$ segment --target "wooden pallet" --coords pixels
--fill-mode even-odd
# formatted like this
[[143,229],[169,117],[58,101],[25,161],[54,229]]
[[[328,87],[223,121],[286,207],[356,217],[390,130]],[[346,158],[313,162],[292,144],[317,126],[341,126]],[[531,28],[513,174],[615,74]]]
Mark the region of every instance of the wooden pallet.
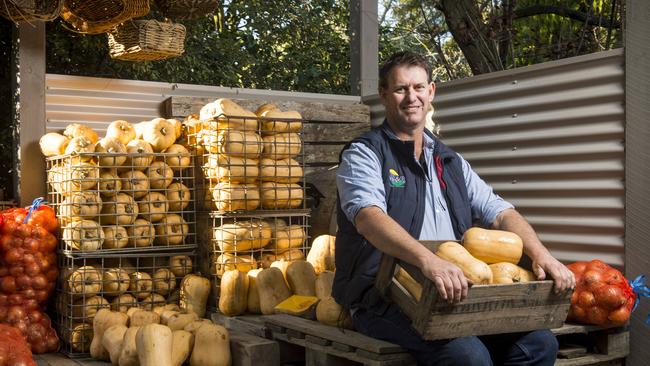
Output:
[[629,330],[625,327],[617,327],[607,328],[589,325],[567,324],[560,328],[552,329],[552,332],[557,336],[560,346],[555,366],[610,365],[624,365],[624,359],[629,353]]

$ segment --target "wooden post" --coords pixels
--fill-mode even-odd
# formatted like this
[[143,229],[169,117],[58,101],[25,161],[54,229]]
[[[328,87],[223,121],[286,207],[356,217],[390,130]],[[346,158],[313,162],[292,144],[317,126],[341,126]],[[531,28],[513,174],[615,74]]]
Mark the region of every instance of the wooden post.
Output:
[[350,10],[350,32],[351,40],[350,44],[351,68],[350,74],[351,94],[358,95],[362,97],[377,94],[378,80],[378,0],[354,0],[349,2]]
[[14,187],[16,200],[22,207],[30,204],[33,199],[46,194],[46,184],[45,163],[38,144],[39,139],[45,132],[45,75],[46,71],[45,52],[45,23],[34,20],[31,24],[22,21],[17,27],[15,34],[18,50],[14,53],[16,57],[13,63],[15,77],[14,82],[16,88],[14,107],[18,137],[14,142],[16,146],[16,156],[14,168]]
[[[627,1],[625,36],[625,106],[626,118],[625,141],[625,183],[626,187],[625,218],[625,270],[627,278],[632,279],[641,274],[650,274],[650,253],[647,239],[650,235],[650,227],[647,219],[650,206],[650,151],[647,143],[650,138],[650,125],[648,121],[650,115],[650,57],[650,3],[645,1]],[[650,310],[650,301],[643,299],[631,318],[630,353],[626,365],[647,365],[650,355],[648,344],[650,337],[650,327],[645,326],[644,322]]]

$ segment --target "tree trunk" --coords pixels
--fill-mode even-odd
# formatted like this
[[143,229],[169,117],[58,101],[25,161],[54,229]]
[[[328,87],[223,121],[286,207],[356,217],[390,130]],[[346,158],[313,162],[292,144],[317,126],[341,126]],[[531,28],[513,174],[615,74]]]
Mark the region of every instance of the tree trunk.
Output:
[[499,56],[499,52],[495,41],[489,38],[490,29],[485,25],[483,21],[475,0],[439,0],[437,6],[440,11],[445,15],[446,23],[452,35],[462,51],[474,75],[503,70],[503,65]]

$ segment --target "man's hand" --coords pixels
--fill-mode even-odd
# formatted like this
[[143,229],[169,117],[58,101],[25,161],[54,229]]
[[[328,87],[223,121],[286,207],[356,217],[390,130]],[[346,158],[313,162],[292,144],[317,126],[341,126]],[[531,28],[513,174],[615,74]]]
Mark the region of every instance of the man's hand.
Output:
[[441,297],[451,303],[457,303],[462,301],[467,297],[468,289],[471,284],[465,276],[460,268],[452,263],[442,259],[433,254],[428,260],[424,261],[421,267],[422,273],[434,283]]
[[533,271],[537,279],[542,280],[546,278],[546,274],[549,274],[554,281],[555,291],[556,294],[569,290],[573,290],[576,284],[574,275],[568,268],[548,253],[546,253],[533,260]]

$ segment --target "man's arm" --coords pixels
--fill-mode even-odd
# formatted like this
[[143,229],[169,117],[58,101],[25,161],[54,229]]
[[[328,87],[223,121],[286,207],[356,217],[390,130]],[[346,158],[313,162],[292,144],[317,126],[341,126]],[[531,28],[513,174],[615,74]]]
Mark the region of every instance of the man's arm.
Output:
[[553,257],[547,249],[543,245],[530,225],[515,209],[506,209],[499,214],[494,221],[492,227],[495,229],[509,231],[518,234],[522,239],[524,246],[524,253],[530,257],[533,263],[533,271],[538,279],[545,279],[548,273],[554,281],[556,293],[575,288],[575,278],[572,272],[565,266]]
[[381,209],[375,206],[369,206],[360,210],[355,218],[355,224],[357,231],[379,250],[389,255],[405,261],[418,267],[426,277],[433,281],[441,297],[451,303],[463,301],[467,296],[468,290],[468,281],[460,268],[453,264],[440,258],[422,245]]

